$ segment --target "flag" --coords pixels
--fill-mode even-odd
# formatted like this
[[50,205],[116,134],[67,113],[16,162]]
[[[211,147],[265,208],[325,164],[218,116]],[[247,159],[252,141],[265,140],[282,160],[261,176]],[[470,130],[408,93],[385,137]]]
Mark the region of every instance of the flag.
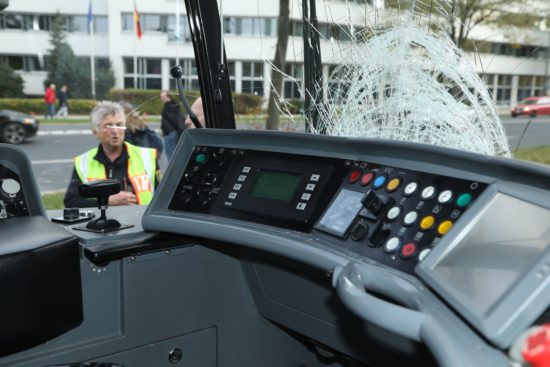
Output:
[[140,23],[139,15],[135,1],[134,2],[134,20],[135,22],[137,35],[138,39],[141,39],[142,35],[142,33]]
[[88,33],[92,33],[93,29],[93,21],[92,4],[92,0],[90,0],[89,3],[89,5],[87,17],[88,29]]

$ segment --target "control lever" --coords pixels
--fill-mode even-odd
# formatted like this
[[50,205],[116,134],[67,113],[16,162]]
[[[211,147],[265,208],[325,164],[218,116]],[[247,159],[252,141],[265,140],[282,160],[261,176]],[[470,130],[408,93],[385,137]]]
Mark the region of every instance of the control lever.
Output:
[[170,74],[175,80],[178,91],[179,96],[189,116],[196,128],[201,128],[203,127],[199,121],[197,117],[193,112],[185,96],[183,86],[181,79],[183,75],[183,68],[179,65],[174,65],[170,70]]
[[370,220],[377,221],[381,217],[385,215],[386,209],[390,207],[395,202],[393,198],[386,196],[376,194],[374,191],[370,190],[362,197],[361,202],[364,208],[359,214],[361,216],[366,218]]
[[104,180],[100,180],[83,183],[79,185],[79,193],[82,198],[96,198],[98,202],[98,207],[101,213],[100,217],[91,221],[84,227],[75,227],[74,229],[103,233],[130,227],[132,226],[122,225],[118,220],[109,218],[106,217],[106,210],[108,207],[108,200],[109,196],[119,193],[121,188],[120,182],[115,179],[108,179]]

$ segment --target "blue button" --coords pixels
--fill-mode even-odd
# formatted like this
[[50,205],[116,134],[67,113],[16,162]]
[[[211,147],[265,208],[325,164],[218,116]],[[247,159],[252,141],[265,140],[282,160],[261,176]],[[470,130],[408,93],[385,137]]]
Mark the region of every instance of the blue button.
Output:
[[386,178],[385,176],[380,176],[376,178],[373,185],[374,188],[377,189],[381,187],[385,184]]

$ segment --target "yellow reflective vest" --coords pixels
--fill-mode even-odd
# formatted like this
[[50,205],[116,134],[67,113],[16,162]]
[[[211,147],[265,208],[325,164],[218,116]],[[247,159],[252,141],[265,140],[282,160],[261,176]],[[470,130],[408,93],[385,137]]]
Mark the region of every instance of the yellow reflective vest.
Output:
[[[154,149],[139,147],[133,145],[125,142],[128,154],[128,170],[127,175],[131,183],[137,198],[138,204],[148,204],[152,199],[155,187],[156,162],[157,151]],[[96,147],[74,158],[76,171],[81,181],[84,182],[107,179],[105,165],[94,158],[100,148]]]

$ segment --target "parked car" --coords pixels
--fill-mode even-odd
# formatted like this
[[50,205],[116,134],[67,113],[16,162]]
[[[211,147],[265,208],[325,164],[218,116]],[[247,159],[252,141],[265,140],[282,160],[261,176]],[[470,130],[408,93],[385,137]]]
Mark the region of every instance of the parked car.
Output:
[[30,115],[10,110],[0,110],[0,141],[5,143],[18,144],[22,143],[25,139],[36,135],[40,121]]
[[528,115],[532,117],[536,117],[538,115],[550,115],[550,96],[540,96],[538,97],[529,97],[519,102],[511,111],[511,116],[515,117],[519,115]]

